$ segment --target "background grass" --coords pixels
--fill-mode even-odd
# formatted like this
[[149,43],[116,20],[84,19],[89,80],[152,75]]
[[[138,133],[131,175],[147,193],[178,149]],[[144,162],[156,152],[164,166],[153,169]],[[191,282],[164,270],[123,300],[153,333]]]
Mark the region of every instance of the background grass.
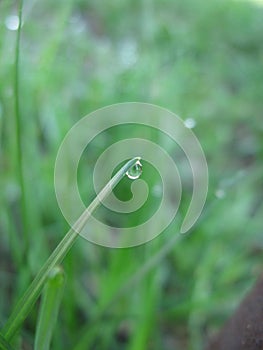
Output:
[[[112,103],[131,101],[149,102],[168,108],[183,118],[194,118],[196,125],[194,130],[202,145],[208,160],[210,179],[208,199],[202,216],[190,235],[177,239],[178,224],[174,223],[161,235],[150,243],[136,248],[120,250],[103,248],[80,239],[65,260],[66,285],[51,349],[126,349],[130,350],[151,349],[202,349],[207,340],[234,310],[238,303],[262,270],[262,236],[263,108],[263,8],[251,2],[217,0],[156,1],[72,1],[25,1],[20,54],[20,85],[21,131],[26,210],[21,210],[21,197],[17,171],[17,162],[14,109],[14,64],[16,31],[9,30],[7,22],[11,15],[17,15],[17,5],[15,1],[1,0],[0,5],[0,183],[1,187],[0,216],[0,323],[3,325],[16,301],[68,228],[57,204],[53,186],[53,171],[56,154],[63,137],[73,124],[89,112]],[[79,179],[85,201],[89,203],[95,194],[91,186],[92,170],[100,153],[112,143],[124,138],[143,135],[159,143],[178,159],[180,168],[180,157],[169,142],[151,131],[136,127],[129,129],[119,126],[97,137],[91,145],[79,173]],[[156,205],[154,190],[161,180],[146,163],[143,177],[148,183],[152,195],[140,214],[126,217],[105,211],[97,214],[116,224],[132,225],[150,214]],[[32,349],[38,312],[37,306],[26,322],[16,344],[17,348]],[[115,192],[122,199],[130,197],[128,180],[124,179]],[[182,208],[187,207],[192,190],[186,175]],[[25,219],[27,223],[27,233],[22,229]]]

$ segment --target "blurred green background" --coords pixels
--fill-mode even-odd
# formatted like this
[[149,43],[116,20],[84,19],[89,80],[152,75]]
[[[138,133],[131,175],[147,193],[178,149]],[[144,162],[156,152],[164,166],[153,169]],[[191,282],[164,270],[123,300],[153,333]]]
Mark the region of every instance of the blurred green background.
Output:
[[[58,208],[53,185],[54,164],[59,145],[66,133],[77,121],[90,112],[113,103],[132,101],[149,102],[169,109],[194,126],[193,130],[200,141],[208,161],[210,181],[207,202],[201,217],[191,233],[175,241],[179,228],[177,223],[172,224],[162,235],[145,245],[128,249],[109,249],[92,244],[80,238],[62,264],[67,280],[51,349],[119,349],[138,350],[203,349],[208,340],[232,313],[262,271],[263,163],[263,39],[263,8],[260,3],[223,0],[159,0],[96,1],[72,0],[44,1],[28,0],[24,2],[22,35],[20,50],[20,87],[19,92],[21,116],[22,163],[24,171],[25,198],[22,204],[17,162],[14,77],[15,43],[17,32],[17,5],[15,1],[1,0],[0,5],[0,184],[0,325],[4,324],[17,300],[69,227]],[[127,129],[119,127],[99,136],[89,150],[80,178],[86,203],[93,199],[94,191],[91,185],[92,170],[100,153],[111,144],[127,136]],[[25,323],[18,340],[20,349],[32,349],[38,311],[37,305]],[[150,204],[143,208],[140,214],[124,218],[109,212],[103,213],[105,220],[114,223],[134,224],[150,214],[156,204],[152,198]],[[161,179],[146,164],[143,179],[149,183],[150,192],[155,190]],[[129,197],[130,182],[125,179],[116,190],[119,197],[125,199]],[[186,208],[191,197],[191,185],[187,181],[182,206]],[[128,131],[128,137],[148,133],[134,127]],[[160,141],[162,146],[172,152],[169,142]],[[158,136],[149,132],[149,137],[156,141]]]

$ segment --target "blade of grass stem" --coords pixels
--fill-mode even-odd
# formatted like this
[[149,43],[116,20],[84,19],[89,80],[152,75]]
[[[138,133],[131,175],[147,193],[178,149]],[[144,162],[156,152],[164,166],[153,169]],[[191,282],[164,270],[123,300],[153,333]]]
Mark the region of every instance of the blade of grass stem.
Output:
[[21,215],[22,227],[24,246],[24,252],[26,252],[28,247],[28,233],[27,214],[26,199],[25,184],[23,168],[23,149],[22,128],[22,124],[20,106],[20,76],[19,72],[20,50],[21,34],[22,22],[23,0],[18,0],[18,16],[19,20],[17,33],[16,40],[15,55],[14,70],[14,108],[15,122],[16,144],[16,152],[17,170],[18,180],[21,192],[21,197],[20,201],[21,205]]
[[78,237],[78,232],[81,231],[92,214],[101,203],[101,201],[109,195],[115,187],[125,175],[128,170],[135,165],[140,158],[136,157],[127,162],[113,177],[100,192],[86,209],[73,226],[68,232],[47,260],[25,293],[18,302],[14,309],[5,326],[2,333],[7,341],[11,340],[20,327],[23,322],[28,315],[30,311],[40,294],[51,270],[57,265],[59,265]]
[[0,333],[0,349],[3,350],[14,350],[11,346]]
[[49,350],[53,331],[56,323],[65,283],[65,277],[64,273],[61,268],[55,267],[51,272],[49,277],[46,283],[42,297],[39,315],[36,333],[34,348],[36,350]]

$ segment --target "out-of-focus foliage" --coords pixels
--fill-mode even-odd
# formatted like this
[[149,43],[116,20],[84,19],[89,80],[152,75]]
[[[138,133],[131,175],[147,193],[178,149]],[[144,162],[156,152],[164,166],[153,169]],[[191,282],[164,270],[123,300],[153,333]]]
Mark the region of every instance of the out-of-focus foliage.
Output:
[[[14,71],[15,22],[17,11],[16,2],[1,0],[0,5],[0,183],[1,188],[0,215],[0,323],[4,323],[15,302],[68,228],[57,206],[53,185],[53,171],[56,154],[63,137],[73,124],[88,113],[106,105],[128,101],[139,101],[153,103],[171,110],[184,119],[191,118],[197,122],[194,131],[202,145],[208,161],[210,179],[208,199],[202,217],[191,233],[172,246],[168,244],[178,231],[177,224],[172,225],[158,238],[143,246],[121,250],[111,250],[80,240],[66,258],[64,267],[67,278],[65,291],[51,349],[127,349],[131,350],[160,349],[202,349],[207,340],[231,313],[262,269],[262,242],[263,102],[263,7],[246,1],[210,0],[83,1],[40,1],[28,0],[24,2],[22,36],[20,55],[20,95],[22,124],[23,158],[26,186],[26,200],[29,228],[27,245],[22,234],[16,159],[13,79]],[[88,153],[83,171],[79,176],[86,204],[95,196],[91,184],[93,167],[99,154],[109,145],[119,139],[146,133],[143,129],[119,127],[97,137]],[[22,339],[25,348],[32,348],[38,311],[35,307],[23,328]],[[152,189],[160,179],[146,167],[143,177]],[[156,207],[153,202],[138,217],[134,216],[125,219],[135,223]],[[129,183],[124,181],[117,189],[118,195],[125,199]],[[104,217],[117,223],[125,218],[106,212]],[[186,208],[191,192],[191,185],[183,203]],[[144,269],[149,262],[152,268],[146,273]],[[151,137],[158,141],[158,136],[153,133]],[[130,279],[138,273],[137,279]]]

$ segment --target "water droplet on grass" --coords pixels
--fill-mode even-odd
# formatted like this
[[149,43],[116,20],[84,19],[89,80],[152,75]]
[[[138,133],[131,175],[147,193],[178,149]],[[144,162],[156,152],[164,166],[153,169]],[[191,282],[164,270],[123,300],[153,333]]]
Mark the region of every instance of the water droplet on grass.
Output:
[[139,160],[135,163],[135,165],[130,168],[126,173],[127,177],[133,180],[137,179],[141,176],[142,172],[142,165]]

